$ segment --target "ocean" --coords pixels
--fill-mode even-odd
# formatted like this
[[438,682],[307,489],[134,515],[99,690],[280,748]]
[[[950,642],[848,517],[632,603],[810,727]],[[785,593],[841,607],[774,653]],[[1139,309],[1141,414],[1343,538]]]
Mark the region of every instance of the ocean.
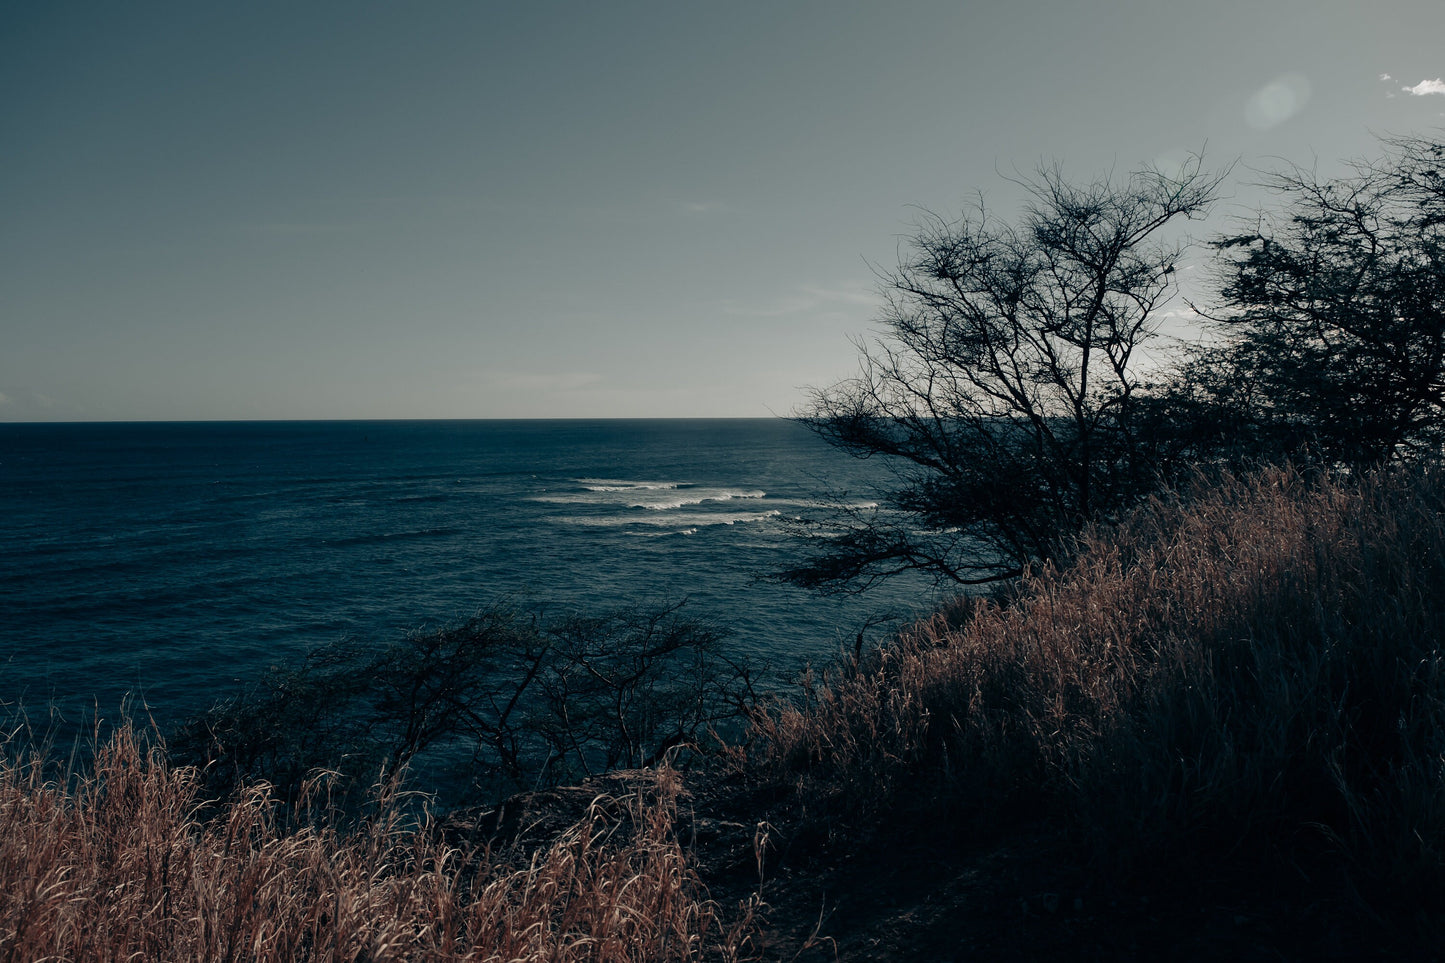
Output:
[[57,711],[70,727],[94,713],[113,719],[126,696],[164,728],[232,693],[272,665],[297,660],[311,647],[345,637],[385,644],[416,628],[442,625],[500,601],[556,613],[687,601],[683,612],[726,629],[732,654],[769,666],[780,685],[804,662],[828,660],[875,613],[903,616],[925,609],[933,599],[922,580],[897,581],[859,597],[832,598],[760,578],[797,560],[804,547],[783,525],[841,491],[857,504],[887,480],[878,464],[851,459],[784,419],[724,420],[0,424],[0,703],[23,703],[31,717]]

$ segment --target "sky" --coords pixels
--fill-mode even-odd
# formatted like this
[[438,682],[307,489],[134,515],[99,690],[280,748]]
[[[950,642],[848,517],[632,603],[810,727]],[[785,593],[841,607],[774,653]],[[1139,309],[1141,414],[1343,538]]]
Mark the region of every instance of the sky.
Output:
[[1017,211],[1016,174],[1056,161],[1079,180],[1204,152],[1208,165],[1236,164],[1214,221],[1257,205],[1257,171],[1287,161],[1332,172],[1343,159],[1375,153],[1377,134],[1440,134],[1445,120],[1445,4],[1435,0],[1308,0],[913,2],[328,2],[12,2],[0,3],[0,421],[765,416],[797,411],[807,390],[851,376],[880,306],[878,273],[896,265],[921,210],[953,217],[978,197],[1005,220]]

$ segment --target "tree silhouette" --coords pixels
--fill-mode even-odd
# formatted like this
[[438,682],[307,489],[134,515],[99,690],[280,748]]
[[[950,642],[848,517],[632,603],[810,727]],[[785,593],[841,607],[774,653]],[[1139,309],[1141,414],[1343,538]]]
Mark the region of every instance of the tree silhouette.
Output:
[[833,591],[859,589],[882,577],[916,568],[953,583],[976,584],[1016,576],[1028,563],[1051,556],[1059,536],[1132,503],[1156,484],[1151,439],[1140,434],[1146,407],[1143,348],[1158,334],[1161,308],[1173,297],[1181,244],[1164,236],[1166,226],[1204,214],[1224,175],[1206,173],[1197,157],[1175,174],[1147,168],[1117,184],[1111,177],[1074,185],[1054,166],[1024,184],[1031,198],[1016,225],[997,224],[982,207],[953,223],[928,214],[912,238],[909,255],[884,281],[883,336],[860,344],[860,375],[815,392],[799,420],[853,456],[886,458],[897,482],[875,508],[847,508],[802,522],[819,551],[781,578]]
[[1249,229],[1220,239],[1220,306],[1211,313],[1224,337],[1210,364],[1230,374],[1219,381],[1229,387],[1215,399],[1255,425],[1262,437],[1309,443],[1329,463],[1361,466],[1437,451],[1445,437],[1445,154],[1445,145],[1420,137],[1386,139],[1382,158],[1355,164],[1349,176],[1325,180],[1297,167],[1270,176],[1269,183],[1286,201],[1281,211],[1260,213]]

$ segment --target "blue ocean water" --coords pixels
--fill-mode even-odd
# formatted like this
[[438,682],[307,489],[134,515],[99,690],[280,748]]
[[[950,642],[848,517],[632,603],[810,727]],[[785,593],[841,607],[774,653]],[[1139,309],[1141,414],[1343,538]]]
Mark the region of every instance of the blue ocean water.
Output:
[[923,585],[898,583],[861,598],[832,599],[757,578],[796,559],[801,547],[780,524],[841,488],[863,501],[879,467],[844,457],[792,422],[766,420],[328,422],[0,425],[0,701],[57,707],[72,721],[93,710],[112,718],[125,694],[140,698],[162,726],[208,705],[273,664],[298,658],[308,647],[347,636],[384,644],[415,628],[455,620],[501,599],[558,612],[688,600],[685,611],[726,628],[735,654],[776,666],[778,679],[805,659],[829,659],[870,613],[916,611],[930,601]]

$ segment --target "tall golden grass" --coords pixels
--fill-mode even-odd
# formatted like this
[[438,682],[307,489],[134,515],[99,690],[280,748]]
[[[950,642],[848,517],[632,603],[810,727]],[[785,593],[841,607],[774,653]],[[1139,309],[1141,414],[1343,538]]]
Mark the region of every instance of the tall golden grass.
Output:
[[427,821],[405,818],[398,800],[381,795],[372,818],[347,830],[321,816],[307,825],[281,826],[268,788],[260,785],[203,819],[198,816],[197,772],[169,765],[161,750],[143,747],[132,727],[124,726],[98,750],[91,774],[70,784],[46,778],[41,761],[12,754],[0,766],[0,961],[73,960],[343,961],[448,960],[643,961],[738,957],[748,942],[747,922],[724,928],[672,833],[678,778],[665,768],[637,798],[594,804],[587,817],[518,869],[447,847]]
[[921,825],[995,825],[999,814],[1031,814],[1071,828],[1098,853],[1123,863],[1169,860],[1200,853],[1323,853],[1367,886],[1445,909],[1445,486],[1438,472],[1416,469],[1341,480],[1273,468],[1250,478],[1227,478],[1187,496],[1153,501],[1112,531],[1085,534],[1069,568],[1029,573],[1009,602],[960,603],[916,625],[866,663],[835,672],[813,685],[806,704],[783,707],[756,722],[753,764],[772,778],[797,784],[814,813],[857,826],[898,819],[898,806],[928,815]]

